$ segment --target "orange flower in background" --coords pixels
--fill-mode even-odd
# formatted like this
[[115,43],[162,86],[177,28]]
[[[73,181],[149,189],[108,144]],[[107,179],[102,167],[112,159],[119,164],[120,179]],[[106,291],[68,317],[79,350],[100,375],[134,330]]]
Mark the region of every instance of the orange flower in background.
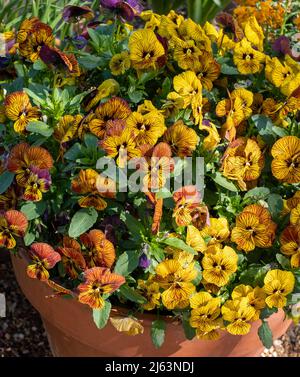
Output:
[[168,128],[164,135],[164,141],[170,145],[172,152],[174,156],[183,157],[191,156],[196,147],[199,142],[199,137],[195,131],[191,128],[187,126],[180,120]]
[[113,264],[116,258],[115,249],[113,245],[110,241],[106,239],[105,235],[101,230],[94,229],[89,232],[84,234],[80,236],[80,239],[85,248],[82,252],[89,267],[106,267],[110,268]]
[[14,92],[6,96],[4,104],[5,114],[7,118],[14,121],[14,130],[18,133],[22,133],[26,131],[26,127],[29,122],[38,120],[41,115],[39,108],[31,105],[28,95],[24,92],[18,91],[20,92]]
[[229,179],[237,181],[239,186],[242,190],[247,190],[247,184],[254,183],[260,177],[262,170],[264,166],[264,157],[260,148],[256,141],[251,139],[239,138],[234,141],[230,143],[224,154],[222,167],[223,175]]
[[53,164],[53,160],[49,152],[45,149],[41,147],[30,146],[26,143],[21,143],[12,148],[8,160],[7,166],[8,170],[15,173],[17,182],[20,186],[24,187],[26,184],[31,173],[31,167],[33,166],[40,169],[44,169],[48,170],[52,168]]
[[79,302],[89,305],[92,309],[101,309],[106,304],[102,296],[104,294],[108,294],[112,293],[118,289],[121,285],[125,283],[125,279],[123,276],[113,273],[111,273],[109,269],[101,267],[94,267],[84,272],[84,277],[85,281],[78,286],[79,294]]
[[28,226],[28,222],[26,216],[21,212],[14,210],[10,210],[1,215],[0,216],[0,247],[4,247],[9,249],[13,249],[16,245],[15,237],[22,237],[24,236]]
[[107,204],[103,197],[113,197],[116,191],[114,181],[109,178],[99,175],[95,170],[91,169],[87,169],[85,170],[80,170],[78,177],[72,180],[72,190],[79,194],[83,194],[84,196],[78,200],[79,205],[84,208],[93,207],[99,211],[106,209]]
[[35,243],[30,246],[29,254],[33,262],[29,264],[27,268],[27,272],[28,276],[32,278],[36,278],[42,281],[48,280],[50,276],[48,270],[52,269],[61,259],[60,254],[55,251],[51,246],[45,243]]
[[280,249],[282,253],[289,257],[291,257],[290,261],[292,268],[299,268],[300,266],[300,226],[298,225],[296,226],[289,226],[281,233],[280,237],[280,241],[281,247]]
[[20,56],[21,55],[24,57],[33,62],[38,59],[41,47],[46,45],[51,46],[54,40],[51,27],[46,24],[42,23],[38,18],[34,17],[23,21],[17,34],[17,39]]
[[300,183],[300,139],[295,136],[285,136],[276,141],[272,148],[271,153],[274,159],[273,159],[271,167],[272,169],[272,173],[277,179],[287,183]]
[[245,207],[241,214],[238,215],[236,219],[236,226],[232,229],[231,238],[232,242],[236,243],[239,250],[249,252],[255,249],[255,247],[263,248],[267,248],[271,247],[275,238],[275,233],[277,225],[272,221],[269,211],[265,208],[257,204],[253,204]]
[[95,117],[90,123],[90,131],[94,134],[100,139],[104,138],[106,132],[107,122],[113,120],[126,120],[131,113],[130,107],[126,101],[121,98],[117,97],[113,97],[105,103],[98,106],[95,111]]
[[57,252],[61,255],[61,260],[67,273],[72,279],[76,279],[79,273],[86,269],[86,265],[85,260],[82,254],[80,245],[77,241],[66,236],[64,236],[63,241],[63,246],[57,248]]

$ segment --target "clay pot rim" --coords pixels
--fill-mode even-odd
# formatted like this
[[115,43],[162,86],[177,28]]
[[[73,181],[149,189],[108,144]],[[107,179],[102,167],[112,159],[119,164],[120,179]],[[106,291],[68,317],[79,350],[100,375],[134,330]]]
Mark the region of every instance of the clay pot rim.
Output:
[[[128,312],[130,309],[130,307],[125,307],[114,305],[111,310],[112,315],[117,316],[128,317]],[[157,315],[149,313],[139,313],[141,312],[137,313],[136,318],[140,320],[152,321],[157,319]],[[26,261],[27,265],[29,265],[31,260],[26,252],[26,247],[19,247],[18,252],[18,254],[14,257],[19,257]],[[171,315],[161,315],[159,316],[165,320],[165,321],[174,325],[178,324],[181,322],[175,317]],[[91,311],[94,310],[86,305],[82,304],[77,300],[75,295],[72,299],[73,300],[79,305],[81,305],[83,310],[89,310]],[[49,291],[54,292],[53,291],[50,286],[48,286],[49,290]],[[39,279],[39,283],[42,283],[46,285],[46,282],[40,281]],[[62,297],[59,298],[63,299]]]

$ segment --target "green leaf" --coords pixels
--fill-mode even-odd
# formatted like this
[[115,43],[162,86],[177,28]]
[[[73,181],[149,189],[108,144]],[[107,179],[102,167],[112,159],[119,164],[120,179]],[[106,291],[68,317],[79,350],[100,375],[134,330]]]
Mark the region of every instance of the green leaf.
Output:
[[68,233],[71,238],[75,238],[79,236],[91,228],[95,223],[97,221],[98,215],[97,211],[93,208],[85,208],[77,211],[72,218]]
[[140,304],[145,304],[147,301],[144,297],[137,292],[130,288],[127,284],[123,284],[120,288],[119,291],[121,295],[130,301]]
[[225,177],[219,172],[216,172],[212,177],[216,184],[225,188],[230,191],[234,192],[238,192],[238,189],[233,182],[229,180]]
[[266,321],[262,321],[262,325],[258,328],[258,334],[261,341],[264,346],[269,349],[270,348],[272,347],[273,343],[273,339],[272,332],[267,322]]
[[172,197],[172,193],[166,188],[165,187],[161,189],[156,193],[156,198],[159,199],[163,199]]
[[87,148],[89,149],[93,149],[97,148],[98,144],[98,139],[95,135],[88,133],[84,136],[84,142]]
[[283,201],[280,195],[278,194],[272,194],[268,197],[267,201],[270,212],[273,218],[274,219],[278,219],[278,217],[280,214],[283,208]]
[[4,171],[0,176],[0,194],[2,194],[9,188],[12,183],[14,179],[15,174],[9,171]]
[[188,340],[192,340],[195,337],[196,333],[196,329],[192,327],[191,327],[189,319],[189,314],[185,312],[183,315],[183,318],[182,323],[185,335]]
[[82,66],[88,70],[91,70],[97,68],[100,64],[102,59],[100,57],[96,57],[95,55],[86,54],[83,56],[78,57],[78,63]]
[[265,319],[269,317],[273,314],[279,311],[278,310],[277,308],[271,308],[265,307],[267,308],[262,309],[260,314],[260,318],[263,319]]
[[30,245],[34,242],[35,238],[35,234],[33,233],[27,232],[24,237],[23,239],[24,241],[25,246],[29,246]]
[[259,133],[263,139],[268,145],[272,145],[276,140],[276,135],[273,130],[273,124],[271,119],[264,115],[255,114],[251,118]]
[[155,320],[157,321],[153,321],[151,327],[151,335],[152,341],[154,345],[156,348],[160,348],[163,344],[165,339],[166,326],[166,322],[162,320]]
[[33,64],[33,69],[39,71],[43,71],[47,69],[47,65],[41,60],[40,59],[36,60]]
[[145,230],[143,224],[130,214],[126,212],[122,212],[120,216],[121,220],[124,221],[130,233],[134,238],[141,239],[141,234],[145,233]]
[[130,251],[126,251],[120,255],[116,263],[115,267],[114,272],[120,275],[125,276],[129,275],[132,271],[136,269],[139,263],[140,252],[136,250],[128,250]]
[[262,286],[263,284],[263,280],[266,274],[270,269],[270,265],[260,266],[262,265],[250,265],[247,269],[242,272],[240,276],[240,282],[241,284],[252,285],[257,285]]
[[27,131],[42,135],[42,136],[49,137],[53,134],[54,130],[51,128],[45,123],[41,121],[30,121],[26,127],[26,129]]
[[75,143],[71,148],[67,150],[67,151],[64,155],[65,158],[69,160],[74,161],[80,157],[82,152],[82,148],[81,144],[77,143]]
[[98,329],[103,329],[106,325],[110,316],[111,308],[112,306],[110,302],[109,301],[105,301],[105,304],[103,308],[101,309],[93,309],[93,319]]
[[276,254],[276,259],[283,269],[284,268],[285,270],[289,270],[291,269],[290,260],[285,256],[279,253]]
[[143,92],[141,91],[132,91],[134,92],[129,92],[128,95],[131,101],[136,104],[142,101],[143,97]]
[[44,212],[46,209],[46,203],[44,202],[28,202],[21,206],[21,212],[25,214],[25,215],[29,221],[40,217]]
[[227,75],[238,75],[240,74],[237,68],[232,66],[230,66],[226,64],[222,64],[221,67],[221,73]]
[[244,199],[250,198],[258,201],[259,200],[263,200],[267,198],[270,193],[270,191],[268,188],[264,187],[255,187],[247,192],[244,197]]
[[194,249],[186,244],[183,240],[174,237],[170,237],[163,240],[161,242],[172,247],[188,252],[192,254],[196,255],[197,253]]
[[164,250],[157,245],[155,244],[150,244],[150,248],[149,250],[152,256],[159,262],[161,262],[165,257],[165,255]]

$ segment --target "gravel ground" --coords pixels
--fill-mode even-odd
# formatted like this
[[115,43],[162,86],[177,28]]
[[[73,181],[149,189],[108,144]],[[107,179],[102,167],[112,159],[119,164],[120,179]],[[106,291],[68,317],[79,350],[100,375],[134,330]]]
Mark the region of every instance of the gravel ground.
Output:
[[[11,264],[9,260],[5,260],[5,263],[0,260],[0,293],[5,293],[7,302],[7,318],[0,318],[0,357],[23,356],[29,356],[40,357],[42,356],[51,357],[48,341],[39,316],[22,294],[14,277]],[[272,348],[263,352],[262,357],[300,357],[300,325],[290,329],[286,335],[279,339],[275,340]]]

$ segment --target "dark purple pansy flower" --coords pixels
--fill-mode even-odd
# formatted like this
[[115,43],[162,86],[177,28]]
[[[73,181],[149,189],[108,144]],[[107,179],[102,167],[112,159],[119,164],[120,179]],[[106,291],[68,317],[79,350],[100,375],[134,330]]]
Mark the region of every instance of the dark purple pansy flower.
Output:
[[104,218],[99,225],[99,229],[103,231],[105,233],[105,237],[116,246],[117,242],[115,231],[117,228],[120,232],[121,231],[126,229],[124,222],[119,218],[119,215],[112,215]]
[[290,41],[288,37],[284,36],[280,36],[280,37],[276,39],[272,46],[272,49],[276,52],[284,56],[284,55],[288,55],[296,61],[300,61],[300,57],[293,53],[293,49],[291,47]]
[[288,38],[285,36],[280,36],[280,37],[276,39],[272,46],[273,50],[279,53],[284,55],[289,54],[291,53],[290,44],[289,38]]
[[63,19],[67,22],[77,22],[82,18],[91,19],[94,17],[94,13],[91,8],[90,8],[86,6],[79,6],[69,5],[71,6],[66,6],[63,11]]
[[141,13],[142,9],[142,7],[139,0],[125,0],[127,1],[121,0],[101,0],[100,3],[102,7],[115,11],[118,16],[123,20],[128,21],[132,21],[135,16]]
[[11,60],[10,57],[0,57],[0,69],[6,68],[9,64]]
[[147,258],[146,254],[142,254],[139,259],[139,266],[145,269],[149,267],[151,263],[151,261]]
[[86,46],[88,42],[86,38],[82,35],[78,35],[80,36],[77,36],[73,38],[73,42],[77,49],[82,49]]

